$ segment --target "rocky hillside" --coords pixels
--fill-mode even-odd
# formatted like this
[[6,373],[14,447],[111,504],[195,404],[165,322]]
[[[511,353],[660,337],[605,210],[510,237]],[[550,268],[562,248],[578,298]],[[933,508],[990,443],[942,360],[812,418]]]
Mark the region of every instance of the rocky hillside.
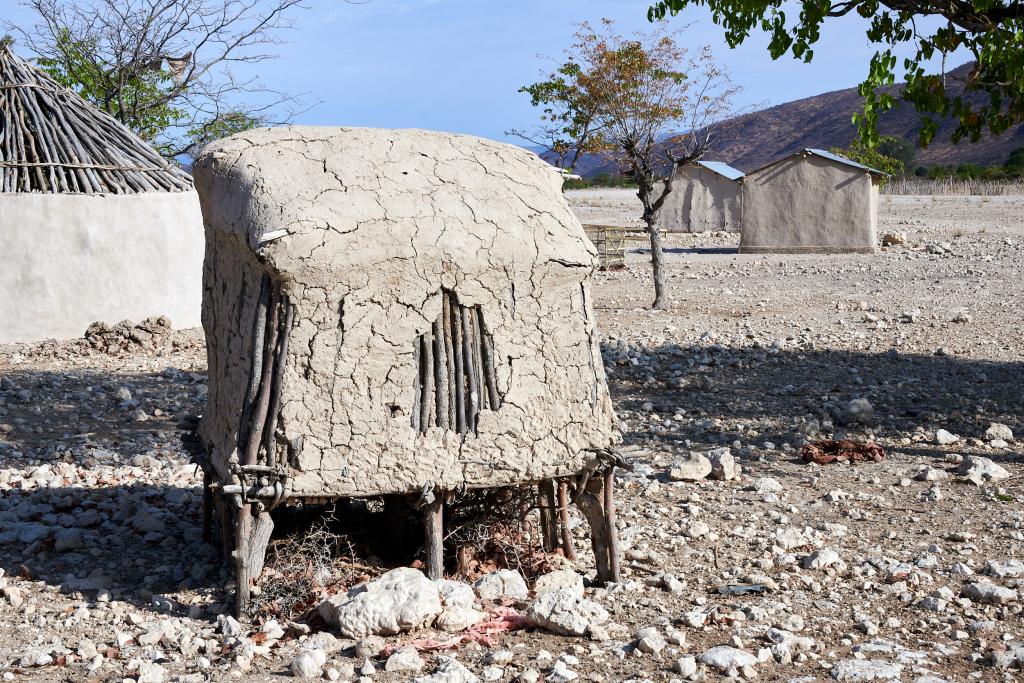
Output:
[[[850,117],[862,108],[862,99],[855,88],[848,88],[786,103],[739,117],[733,123],[726,141],[715,150],[713,156],[726,160],[742,170],[751,170],[778,158],[807,147],[825,148],[847,145],[857,133]],[[949,139],[956,125],[951,119],[942,122],[934,141],[927,148],[918,150],[917,163],[923,165],[954,165],[967,162],[988,165],[1003,164],[1012,149],[1024,146],[1024,125],[1004,136],[986,136],[976,143],[964,142],[954,145]],[[880,117],[880,131],[885,135],[890,135],[916,142],[919,129],[919,116],[910,104],[902,104]],[[970,68],[970,63],[957,68],[947,75],[947,84],[959,91]]]
[[[738,117],[732,122],[726,139],[710,152],[709,158],[723,160],[744,171],[749,171],[806,147],[825,148],[847,146],[857,133],[851,121],[853,114],[862,108],[862,100],[855,87],[825,93],[775,106]],[[954,145],[949,139],[956,125],[948,119],[942,123],[934,140],[927,148],[918,150],[916,163],[920,165],[955,165],[966,162],[984,165],[998,165],[1004,163],[1011,150],[1024,146],[1024,124],[1001,137],[987,136],[976,143],[964,142]],[[883,134],[904,138],[916,143],[919,127],[919,116],[910,104],[902,104],[880,117],[880,129]],[[614,169],[603,159],[592,156],[579,165],[581,174],[589,177],[601,172],[610,172]],[[947,74],[947,83],[954,89],[961,88],[971,64],[965,64]]]

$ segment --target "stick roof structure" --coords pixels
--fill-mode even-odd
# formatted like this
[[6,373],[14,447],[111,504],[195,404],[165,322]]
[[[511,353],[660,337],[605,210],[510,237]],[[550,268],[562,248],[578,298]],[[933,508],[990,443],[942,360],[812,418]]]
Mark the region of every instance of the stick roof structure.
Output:
[[10,38],[0,39],[0,193],[125,194],[186,191],[192,189],[192,179],[185,171],[167,160],[127,127],[108,114],[94,107],[75,92],[58,84],[44,72],[13,53]]

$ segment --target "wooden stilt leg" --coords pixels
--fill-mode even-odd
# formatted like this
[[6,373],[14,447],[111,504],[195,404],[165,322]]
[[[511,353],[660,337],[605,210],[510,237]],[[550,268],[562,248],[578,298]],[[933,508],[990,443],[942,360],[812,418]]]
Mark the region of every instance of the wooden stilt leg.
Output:
[[245,504],[239,512],[236,546],[234,553],[237,581],[236,616],[242,616],[248,607],[252,585],[261,575],[265,560],[266,548],[273,530],[274,525],[270,512],[259,510],[259,504]]
[[212,481],[212,473],[204,469],[203,474],[202,509],[202,530],[204,542],[211,543],[213,535],[213,495],[211,487]]
[[443,578],[444,572],[443,537],[443,497],[437,493],[435,499],[423,508],[424,534],[427,573],[428,577],[435,580]]
[[558,519],[560,530],[561,540],[561,544],[565,558],[575,562],[576,556],[573,541],[569,524],[569,516],[568,503],[567,484],[564,480],[560,480],[557,485]]
[[552,480],[543,480],[538,485],[539,494],[538,498],[542,537],[542,543],[544,551],[550,553],[555,551],[558,546],[558,524],[554,489]]
[[621,579],[616,522],[616,513],[614,501],[614,474],[615,468],[613,464],[604,472],[604,505],[609,563],[609,580],[618,583]]
[[214,498],[214,505],[220,525],[220,538],[222,558],[225,563],[231,561],[234,541],[232,522],[233,516],[231,510],[224,497],[217,494]]
[[247,608],[250,597],[250,573],[248,565],[249,549],[249,539],[251,534],[252,522],[251,506],[244,503],[237,515],[235,548],[233,554],[236,571],[236,603],[235,607],[236,617],[243,616]]
[[601,476],[593,476],[588,479],[584,485],[584,489],[576,494],[575,501],[581,512],[587,520],[591,529],[591,539],[596,565],[598,581],[603,582],[615,581],[609,544],[610,534],[608,526],[608,519],[605,508],[605,497],[604,493],[605,477]]

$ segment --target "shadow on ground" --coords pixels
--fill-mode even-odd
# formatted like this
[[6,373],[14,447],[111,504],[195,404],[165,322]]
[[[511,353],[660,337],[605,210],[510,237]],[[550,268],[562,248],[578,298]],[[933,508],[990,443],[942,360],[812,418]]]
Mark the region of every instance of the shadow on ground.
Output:
[[16,467],[28,458],[50,461],[63,460],[74,457],[80,465],[86,464],[80,457],[98,449],[115,462],[126,464],[142,451],[139,445],[177,438],[177,424],[184,416],[201,412],[205,394],[205,375],[168,368],[161,372],[127,374],[92,369],[57,371],[0,369],[0,424],[5,425],[0,431],[0,467]]
[[[947,356],[843,351],[785,350],[774,353],[764,349],[746,348],[664,346],[648,351],[636,367],[621,363],[622,349],[607,344],[604,352],[613,399],[621,414],[633,413],[626,442],[659,444],[678,447],[684,440],[708,447],[731,444],[735,440],[759,446],[767,441],[779,445],[796,442],[816,420],[823,432],[833,433],[826,425],[832,421],[835,430],[893,438],[912,436],[919,426],[927,433],[927,440],[906,446],[908,451],[939,456],[947,452],[934,446],[933,431],[942,428],[966,438],[982,436],[992,421],[1007,424],[1018,434],[1024,433],[1024,404],[1020,379],[1024,374],[1024,363],[983,361]],[[845,406],[853,398],[868,398],[876,412],[872,425],[842,425]],[[994,459],[1015,459],[1013,451],[986,453]],[[661,420],[653,421],[644,406],[649,403]],[[681,420],[670,420],[678,411],[683,415]]]
[[8,575],[20,575],[56,586],[66,593],[79,593],[89,600],[108,598],[129,602],[142,609],[188,611],[162,595],[191,589],[199,591],[222,588],[228,578],[214,548],[202,542],[199,488],[139,484],[95,487],[46,487],[29,490],[8,489],[0,497],[0,566]]

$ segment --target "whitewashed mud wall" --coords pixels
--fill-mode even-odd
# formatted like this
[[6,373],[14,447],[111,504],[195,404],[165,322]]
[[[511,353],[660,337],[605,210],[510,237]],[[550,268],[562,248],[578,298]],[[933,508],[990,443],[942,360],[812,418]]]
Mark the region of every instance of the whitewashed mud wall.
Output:
[[0,343],[37,341],[42,339],[80,337],[91,322],[100,320],[112,323],[127,319],[138,322],[152,315],[166,315],[178,329],[200,325],[202,264],[204,252],[201,213],[195,191],[169,193],[150,192],[134,195],[0,194],[0,292]]
[[[268,285],[280,292],[278,328],[289,339],[271,401],[257,462],[289,469],[288,495],[365,495],[418,491],[427,483],[447,490],[530,482],[580,472],[594,451],[615,442],[614,418],[602,367],[589,289],[596,254],[561,192],[561,178],[533,154],[516,147],[475,138],[415,130],[289,127],[242,133],[208,147],[193,167],[206,225],[207,243],[203,312],[209,352],[209,402],[200,431],[216,470],[226,480],[230,461],[238,460],[252,440],[254,365],[269,331],[259,310]],[[480,411],[473,431],[465,433],[412,417],[423,397],[416,389],[421,337],[435,330],[446,300],[475,311],[490,340],[498,403]]]

